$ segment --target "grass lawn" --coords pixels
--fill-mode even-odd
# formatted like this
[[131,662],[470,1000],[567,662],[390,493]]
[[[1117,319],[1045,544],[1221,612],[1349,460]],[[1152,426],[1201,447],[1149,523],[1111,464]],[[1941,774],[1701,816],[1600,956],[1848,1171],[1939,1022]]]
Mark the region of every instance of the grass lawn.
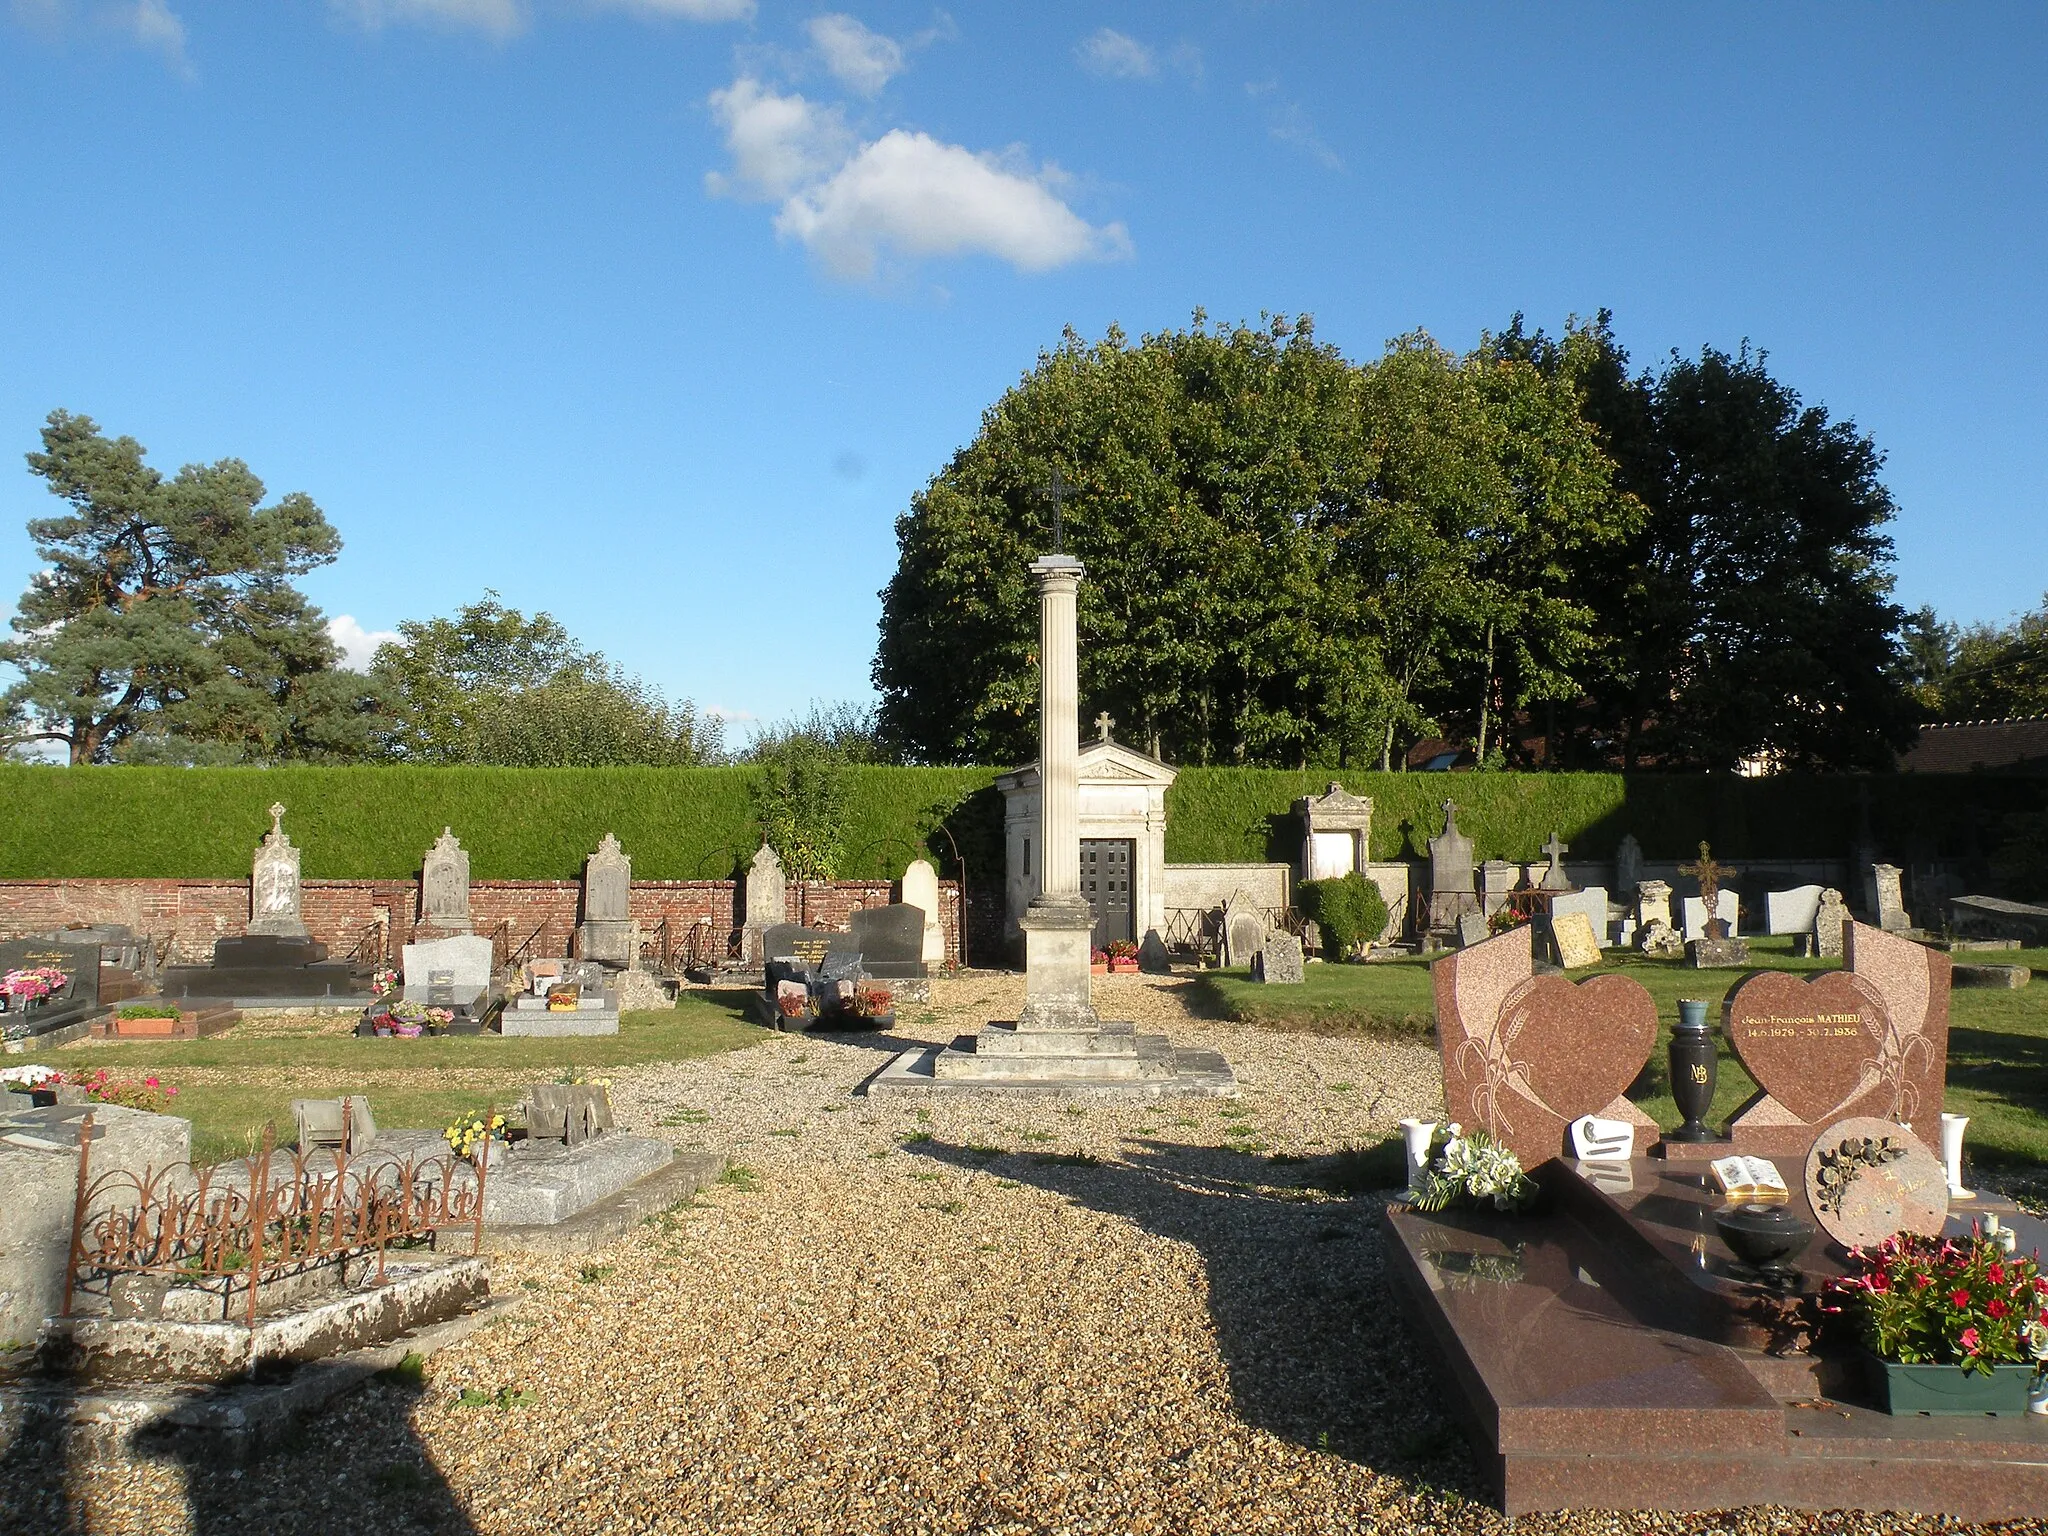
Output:
[[[2027,965],[2041,978],[2019,990],[1959,989],[1952,994],[1946,1110],[1971,1116],[1966,1153],[1971,1159],[2008,1164],[2048,1164],[2048,949],[1964,955],[1963,962]],[[1337,1033],[1411,1034],[1432,1029],[1433,1002],[1427,961],[1412,959],[1360,965],[1313,965],[1301,986],[1267,986],[1251,982],[1244,971],[1209,973],[1202,987],[1218,1011],[1245,1022]],[[1658,1005],[1661,1035],[1647,1068],[1629,1095],[1661,1125],[1674,1127],[1680,1119],[1669,1093],[1665,1049],[1681,997],[1707,999],[1718,1026],[1720,1004],[1747,971],[1695,971],[1679,963],[1610,951],[1611,959],[1600,967],[1573,973],[1573,980],[1608,971],[1632,976],[1644,985]],[[1713,1122],[1719,1127],[1756,1089],[1722,1038]],[[1835,962],[1793,958],[1789,937],[1751,939],[1755,967],[1805,973],[1835,968]]]
[[248,1020],[219,1036],[197,1041],[78,1042],[35,1058],[65,1070],[106,1068],[113,1078],[158,1077],[178,1090],[172,1109],[194,1121],[194,1157],[201,1159],[242,1154],[270,1120],[284,1142],[294,1136],[289,1100],[367,1093],[379,1127],[442,1127],[462,1110],[515,1103],[526,1085],[572,1073],[603,1075],[608,1068],[697,1057],[748,1046],[768,1033],[741,1019],[742,992],[685,993],[675,1009],[626,1013],[617,1036],[506,1039],[496,1035],[410,1039],[356,1039],[353,1015],[278,1016]]

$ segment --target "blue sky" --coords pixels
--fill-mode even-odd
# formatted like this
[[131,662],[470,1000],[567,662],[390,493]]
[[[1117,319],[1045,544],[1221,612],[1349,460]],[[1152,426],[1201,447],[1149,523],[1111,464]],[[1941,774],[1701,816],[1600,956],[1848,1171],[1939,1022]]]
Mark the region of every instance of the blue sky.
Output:
[[1784,381],[1876,437],[1898,502],[1899,598],[1963,620],[2003,620],[2048,589],[2048,305],[2048,12],[2034,6],[1394,6],[1294,3],[794,6],[751,0],[0,0],[0,585],[17,592],[34,565],[21,524],[55,505],[17,459],[55,406],[140,438],[160,467],[237,455],[277,492],[308,491],[343,534],[343,557],[305,583],[326,612],[370,634],[498,590],[680,697],[765,720],[821,699],[863,699],[896,515],[1068,323],[1085,335],[1303,310],[1354,359],[1417,327],[1460,349],[1519,310],[1549,329],[1606,305],[1637,362],[1752,340]]

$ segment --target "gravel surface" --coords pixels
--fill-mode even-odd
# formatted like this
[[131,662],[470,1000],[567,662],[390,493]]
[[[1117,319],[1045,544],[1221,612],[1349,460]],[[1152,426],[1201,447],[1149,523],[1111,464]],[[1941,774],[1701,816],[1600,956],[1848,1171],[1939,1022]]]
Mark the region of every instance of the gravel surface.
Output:
[[[523,1298],[517,1312],[431,1359],[421,1383],[376,1383],[309,1422],[299,1445],[243,1470],[165,1461],[66,1471],[22,1445],[0,1458],[0,1532],[730,1532],[1227,1533],[1347,1531],[1720,1532],[1955,1530],[1945,1521],[1748,1511],[1716,1516],[1588,1515],[1502,1518],[1477,1501],[1476,1475],[1386,1294],[1372,1200],[1345,1201],[1312,1188],[1318,1158],[1441,1104],[1430,1046],[1273,1033],[1189,1017],[1176,980],[1098,978],[1102,1012],[1226,1053],[1244,1085],[1242,1099],[1133,1104],[900,1098],[870,1104],[850,1091],[908,1043],[940,1043],[1022,1002],[1018,978],[976,975],[935,984],[931,1010],[907,1009],[891,1036],[779,1037],[722,1057],[619,1071],[612,1090],[623,1126],[729,1154],[729,1181],[597,1255],[495,1262],[494,1290]],[[460,1407],[464,1388],[506,1405]]]

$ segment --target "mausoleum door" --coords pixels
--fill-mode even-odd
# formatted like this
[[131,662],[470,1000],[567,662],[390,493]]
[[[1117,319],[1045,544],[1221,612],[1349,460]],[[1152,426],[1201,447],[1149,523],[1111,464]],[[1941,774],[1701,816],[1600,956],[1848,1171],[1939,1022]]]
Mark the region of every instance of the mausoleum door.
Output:
[[1132,871],[1135,843],[1132,839],[1082,839],[1080,845],[1081,888],[1094,916],[1092,944],[1099,948],[1112,942],[1134,939],[1132,915]]

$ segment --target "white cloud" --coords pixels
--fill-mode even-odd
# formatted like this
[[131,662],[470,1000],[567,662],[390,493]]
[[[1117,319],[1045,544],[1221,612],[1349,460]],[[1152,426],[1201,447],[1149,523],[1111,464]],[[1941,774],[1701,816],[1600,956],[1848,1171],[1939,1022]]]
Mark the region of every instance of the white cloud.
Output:
[[620,10],[655,19],[676,19],[699,22],[750,21],[756,12],[755,0],[595,0],[605,8]]
[[892,77],[905,69],[904,48],[890,37],[872,31],[855,18],[841,12],[814,17],[806,26],[810,40],[832,75],[860,95],[872,97],[878,94]]
[[343,653],[339,666],[346,670],[366,673],[379,646],[385,643],[397,641],[400,637],[396,631],[366,631],[352,615],[340,615],[329,620],[327,627],[329,638]]
[[1120,223],[1097,228],[1080,219],[1050,188],[1062,179],[1050,166],[1034,174],[920,133],[894,130],[856,152],[828,181],[802,189],[785,203],[774,222],[778,233],[802,241],[838,276],[871,276],[884,252],[913,258],[987,253],[1026,271],[1043,271],[1084,259],[1108,259],[1131,254],[1129,238]]
[[763,87],[756,79],[744,76],[709,97],[712,112],[725,129],[726,146],[734,161],[732,180],[715,172],[706,177],[707,188],[715,194],[730,192],[762,199],[783,199],[801,185],[826,177],[850,155],[855,140],[837,108],[820,106],[799,95],[781,95]]
[[16,21],[54,39],[62,37],[75,21],[159,55],[178,74],[190,79],[193,72],[186,53],[186,30],[182,20],[172,9],[168,0],[12,0],[10,11]]
[[1319,135],[1305,112],[1297,103],[1284,103],[1276,110],[1269,124],[1269,134],[1276,140],[1298,149],[1328,169],[1341,171],[1344,167],[1343,161]]
[[419,23],[443,27],[475,29],[501,39],[511,37],[524,29],[528,19],[522,0],[329,0],[330,7],[337,13],[372,31],[394,24]]
[[1096,74],[1108,78],[1150,78],[1157,74],[1157,61],[1151,48],[1126,34],[1104,26],[1077,45],[1076,53],[1083,67]]

